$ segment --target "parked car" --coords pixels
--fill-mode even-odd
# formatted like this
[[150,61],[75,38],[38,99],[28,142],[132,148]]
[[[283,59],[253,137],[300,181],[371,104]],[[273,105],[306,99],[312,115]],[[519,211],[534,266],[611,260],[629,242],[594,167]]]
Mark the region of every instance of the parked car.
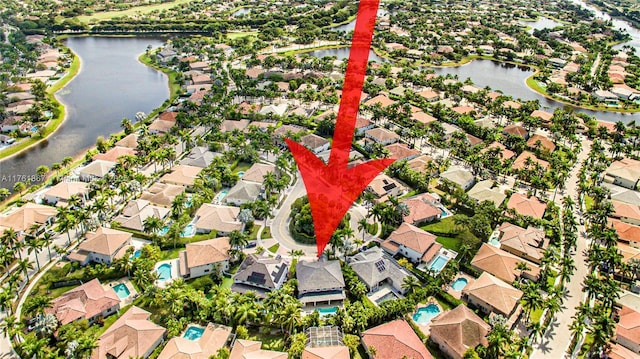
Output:
[[249,241],[245,247],[246,248],[253,248],[257,246],[257,241]]

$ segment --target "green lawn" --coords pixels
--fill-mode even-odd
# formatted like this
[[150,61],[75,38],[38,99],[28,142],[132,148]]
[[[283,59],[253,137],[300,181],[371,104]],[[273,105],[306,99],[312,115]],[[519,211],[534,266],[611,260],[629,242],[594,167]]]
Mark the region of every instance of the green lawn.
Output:
[[439,243],[444,247],[451,250],[458,252],[461,245],[461,241],[457,238],[447,237],[438,236],[436,240]]
[[480,240],[472,233],[467,229],[460,230],[460,228],[456,228],[454,217],[467,216],[463,214],[455,214],[457,215],[447,217],[437,222],[420,227],[424,230],[434,234],[437,236],[437,242],[443,245],[446,248],[458,252],[462,243],[467,243],[474,247],[479,246]]
[[243,37],[251,36],[255,36],[259,33],[258,32],[250,31],[248,32],[233,32],[227,33],[227,38],[230,39],[235,39]]
[[377,233],[378,229],[378,223],[374,223],[372,224],[368,224],[367,226],[367,230],[369,234],[374,235]]
[[239,162],[234,169],[235,173],[248,170],[252,165],[252,164],[245,162]]
[[272,236],[270,230],[270,226],[269,228],[268,226],[264,228],[261,234],[261,238],[264,239],[272,238]]
[[268,350],[285,351],[284,339],[284,335],[282,333],[270,334],[264,334],[253,328],[249,329],[249,340],[262,341],[262,349]]
[[274,253],[276,253],[280,246],[280,245],[281,244],[277,243],[273,245],[268,248],[268,250]]
[[139,14],[146,14],[155,11],[160,11],[172,8],[173,7],[193,1],[194,0],[175,0],[175,1],[158,4],[132,7],[131,9],[112,11],[102,12],[98,12],[91,15],[85,15],[77,17],[78,20],[83,23],[96,22],[113,19],[117,17],[121,17]]
[[[449,216],[435,223],[429,224],[421,227],[423,230],[436,232],[439,233],[444,233],[453,234],[457,233],[457,229],[455,228],[455,224],[453,218],[455,216]],[[459,214],[457,216],[463,216],[465,215]]]
[[256,240],[258,231],[260,227],[260,225],[258,225],[254,224],[254,225],[249,233],[248,232],[250,240]]
[[227,276],[223,277],[223,280],[220,287],[223,288],[231,288],[231,287],[233,283],[233,279],[230,277],[225,277]]
[[175,248],[177,249],[173,249],[162,251],[161,254],[161,260],[166,260],[178,258],[179,254],[179,252],[185,250],[184,248]]

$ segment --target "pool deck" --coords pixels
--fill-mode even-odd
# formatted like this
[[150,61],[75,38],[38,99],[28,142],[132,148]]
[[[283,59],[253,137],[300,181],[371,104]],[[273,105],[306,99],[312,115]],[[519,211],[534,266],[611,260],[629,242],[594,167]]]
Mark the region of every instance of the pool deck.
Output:
[[103,287],[107,288],[109,287],[113,287],[119,284],[124,284],[131,294],[125,298],[121,298],[120,306],[121,308],[132,303],[139,295],[139,294],[131,282],[128,277],[124,277],[115,281],[110,282],[103,285]]
[[368,299],[372,302],[377,306],[379,306],[379,303],[377,303],[377,300],[383,297],[389,293],[393,293],[397,298],[404,298],[404,296],[403,296],[392,289],[392,288],[389,284],[385,283],[384,285],[379,288],[376,292],[367,295]]
[[416,307],[415,311],[411,315],[411,319],[413,323],[417,325],[425,336],[429,336],[430,334],[430,326],[432,322],[433,319],[426,324],[420,324],[414,321],[413,320],[413,314],[414,314],[421,308],[426,307],[431,304],[435,305],[439,308],[440,312],[436,317],[442,314],[448,312],[443,309],[435,298],[431,297],[426,301],[428,302],[424,303],[420,303],[416,305]]
[[164,288],[172,282],[176,278],[181,278],[178,272],[179,265],[178,260],[180,260],[176,258],[174,259],[157,262],[153,270],[157,272],[158,268],[163,264],[169,264],[171,267],[171,278],[166,280],[160,280],[155,281],[155,285],[160,288]]
[[451,285],[455,280],[459,278],[463,278],[467,280],[468,282],[466,286],[464,287],[467,287],[474,282],[475,282],[475,278],[465,273],[461,272],[455,276],[455,277],[452,282],[448,284],[446,288],[445,288],[447,293],[451,295],[457,299],[461,299],[461,297],[462,291],[457,291],[452,288]]

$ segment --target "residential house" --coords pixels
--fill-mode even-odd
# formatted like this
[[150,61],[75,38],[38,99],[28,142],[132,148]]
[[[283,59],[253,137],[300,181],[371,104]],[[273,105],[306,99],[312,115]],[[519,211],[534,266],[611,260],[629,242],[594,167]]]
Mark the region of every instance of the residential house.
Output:
[[466,191],[470,189],[475,183],[475,176],[468,170],[462,166],[451,166],[448,170],[440,174],[440,177],[445,179],[459,186]]
[[186,279],[190,279],[211,274],[215,271],[218,272],[228,270],[230,257],[229,252],[231,248],[228,237],[220,237],[213,239],[197,242],[187,244],[185,250],[179,253],[179,272],[182,277]]
[[91,359],[107,359],[148,358],[152,353],[164,340],[166,329],[148,320],[152,314],[138,307],[133,306],[112,324],[98,339],[98,347],[92,352]]
[[128,156],[136,156],[136,150],[132,148],[115,146],[104,153],[97,153],[91,158],[95,161],[100,160],[111,162],[118,162],[119,157]]
[[219,153],[210,151],[207,147],[202,147],[198,146],[191,149],[189,153],[185,158],[180,161],[180,164],[195,167],[206,168],[211,164],[216,157],[223,156]]
[[408,323],[403,319],[398,319],[364,331],[361,335],[361,341],[366,351],[369,352],[369,348],[375,348],[375,355],[369,355],[374,359],[400,359],[404,358],[423,359],[432,359],[432,356],[423,343]]
[[243,231],[244,224],[237,220],[241,208],[235,207],[204,203],[197,211],[194,218],[194,224],[196,229],[196,233],[209,233],[213,230],[215,230],[219,236],[225,236],[235,230],[238,231]]
[[326,256],[322,256],[316,261],[299,261],[296,266],[296,276],[298,284],[298,299],[304,306],[308,306],[314,309],[318,304],[335,305],[341,305],[346,296],[345,293],[345,284],[339,261],[336,260],[332,261],[326,260]]
[[546,204],[542,202],[537,198],[533,196],[529,198],[522,194],[515,192],[511,197],[507,203],[507,209],[513,209],[515,213],[520,215],[533,217],[534,218],[542,219],[543,215],[546,210]]
[[175,122],[161,120],[159,119],[155,119],[148,128],[148,132],[151,134],[164,134],[168,133],[175,124]]
[[194,166],[182,165],[178,165],[173,167],[171,172],[162,176],[159,180],[160,183],[182,186],[188,188],[192,187],[199,174],[204,168]]
[[467,285],[462,291],[462,299],[468,303],[478,308],[485,314],[499,314],[509,319],[519,306],[519,302],[523,294],[520,290],[515,288],[492,275],[484,271],[480,277],[472,283]]
[[399,254],[405,257],[414,263],[429,263],[437,254],[442,247],[436,240],[436,236],[408,223],[404,222],[396,230],[391,233],[387,239],[382,242],[381,247],[392,256]]
[[405,190],[404,186],[394,179],[390,177],[383,173],[381,173],[372,180],[366,188],[366,192],[367,191],[373,194],[379,202],[383,202],[387,200],[389,196],[399,197]]
[[504,128],[502,132],[505,136],[507,135],[511,135],[521,137],[525,139],[529,138],[528,137],[528,131],[523,126],[519,125],[509,125],[505,127]]
[[501,191],[499,187],[493,188],[494,180],[484,180],[475,184],[468,192],[469,197],[473,199],[478,203],[486,201],[492,202],[496,207],[500,207],[507,197],[505,193]]
[[625,158],[621,160],[613,162],[605,172],[605,180],[617,185],[633,190],[637,189],[640,179],[640,161],[628,158]]
[[400,141],[400,136],[395,133],[395,132],[388,130],[384,128],[380,128],[376,127],[365,132],[365,138],[370,140],[376,143],[378,143],[384,146]]
[[255,254],[249,254],[243,261],[233,279],[234,282],[231,288],[232,291],[243,293],[249,291],[253,291],[261,298],[265,298],[268,292],[275,290],[280,289],[286,280],[289,269],[289,265],[280,258],[262,257]]
[[142,193],[140,199],[146,200],[155,205],[162,207],[169,208],[172,204],[176,196],[184,192],[185,187],[179,185],[169,184],[159,182],[155,182]]
[[396,101],[389,99],[386,95],[382,94],[380,94],[368,100],[364,103],[364,105],[369,106],[373,106],[377,103],[378,103],[384,108],[388,107],[396,103]]
[[97,178],[102,178],[114,168],[117,162],[106,161],[102,160],[95,160],[89,164],[84,167],[79,169],[79,176],[80,180],[86,182],[90,182]]
[[440,314],[432,319],[430,326],[430,338],[447,357],[453,359],[463,359],[466,351],[481,346],[488,347],[488,342],[486,337],[492,327],[464,304],[460,304],[454,309]]
[[282,104],[273,104],[262,107],[258,113],[262,115],[270,115],[283,116],[286,112],[289,106],[285,103]]
[[551,153],[555,150],[556,146],[551,139],[541,135],[535,134],[529,138],[526,144],[529,149],[533,150],[538,149],[543,152]]
[[613,341],[621,345],[636,354],[640,354],[640,312],[637,311],[629,307],[623,305],[621,309],[615,314],[618,318],[615,335]]
[[640,359],[640,354],[635,353],[632,351],[621,345],[616,343],[610,346],[609,350],[606,354],[607,359]]
[[232,328],[224,325],[208,323],[199,339],[193,340],[178,336],[171,338],[157,357],[159,359],[204,359],[216,356],[217,352],[228,344],[233,339]]
[[167,208],[154,205],[148,201],[143,199],[138,199],[129,201],[122,211],[122,213],[117,217],[114,220],[119,223],[121,227],[141,232],[144,232],[144,222],[150,217],[154,217],[160,219],[163,223],[171,211]]
[[356,119],[355,132],[356,130],[355,135],[360,136],[364,135],[365,132],[374,128],[374,123],[371,121],[362,117],[358,116]]
[[419,172],[433,172],[436,166],[432,163],[433,167],[429,164],[434,160],[427,155],[421,155],[412,159],[408,160],[407,165],[411,170]]
[[392,258],[378,247],[374,247],[348,258],[349,265],[368,288],[370,294],[379,290],[383,285],[388,284],[396,292],[403,294],[407,291],[402,286],[405,278],[413,275],[400,265]]
[[593,92],[593,96],[598,100],[604,102],[612,104],[616,104],[618,101],[618,97],[613,93],[607,90],[597,90]]
[[428,102],[434,102],[440,99],[440,94],[437,92],[431,89],[426,89],[426,90],[419,92],[418,95],[425,99]]
[[96,263],[102,263],[108,265],[112,264],[115,259],[120,258],[124,256],[127,248],[131,246],[131,241],[132,235],[131,233],[109,228],[101,227],[94,232],[87,232],[85,240],[81,242],[77,249],[68,255],[69,260],[78,262],[82,265],[86,265],[91,262]]
[[250,340],[236,339],[233,344],[233,347],[230,353],[229,359],[288,359],[288,353],[261,349],[262,343],[263,342]]
[[542,110],[535,110],[530,114],[530,118],[531,117],[539,118],[542,122],[543,126],[544,124],[548,124],[550,123],[554,113],[550,113]]
[[615,229],[618,235],[620,242],[626,243],[635,248],[640,248],[640,226],[633,225],[619,220],[613,219],[609,219],[608,224]]
[[406,144],[402,143],[393,143],[384,147],[389,151],[389,157],[398,160],[410,160],[420,155],[422,153],[414,148],[409,148]]
[[478,271],[490,273],[508,283],[512,283],[519,278],[521,274],[517,267],[517,263],[526,263],[530,269],[522,272],[522,277],[533,281],[537,281],[541,269],[535,264],[531,263],[526,260],[487,243],[483,243],[478,252],[471,261],[471,267]]
[[301,144],[314,152],[312,153],[318,154],[321,152],[328,150],[330,146],[330,142],[326,139],[320,136],[313,134],[309,134],[302,137],[300,141]]
[[19,237],[21,237],[26,234],[32,234],[32,229],[35,225],[39,227],[34,234],[39,234],[47,227],[51,225],[55,221],[55,217],[58,212],[56,208],[29,202],[5,215],[0,215],[0,235],[5,231],[3,230],[10,228],[17,232]]
[[302,359],[350,359],[349,348],[344,345],[330,345],[332,346],[316,347],[306,347],[302,354]]
[[437,121],[438,121],[436,118],[425,112],[421,111],[412,111],[411,115],[411,119],[414,121],[418,122],[425,126],[426,126],[430,123]]
[[91,325],[99,318],[103,318],[116,313],[120,308],[120,299],[112,287],[103,287],[97,278],[83,284],[64,293],[51,301],[51,306],[44,309],[45,314],[51,314],[55,316],[61,326],[78,320],[87,319]]
[[138,144],[138,137],[139,137],[137,133],[132,133],[124,137],[115,143],[114,146],[118,147],[122,147],[134,149],[137,148]]
[[610,215],[613,218],[618,219],[623,222],[635,225],[640,225],[640,206],[613,200],[612,202],[614,209],[614,213]]
[[245,203],[252,202],[258,198],[262,192],[262,184],[253,182],[249,182],[242,180],[244,181],[240,181],[229,190],[227,194],[223,199],[224,203],[240,206]]
[[43,193],[44,201],[49,204],[61,206],[66,206],[67,202],[72,196],[76,196],[83,203],[88,199],[89,187],[88,183],[84,182],[70,181],[63,181],[53,186]]
[[342,332],[338,326],[318,326],[316,327],[309,327],[304,331],[308,338],[305,350],[303,352],[302,359],[349,359],[349,348],[344,345]]
[[503,162],[512,158],[515,156],[515,152],[512,151],[507,148],[502,143],[495,141],[494,141],[485,148],[486,149],[481,150],[481,153],[484,154],[488,151],[491,151],[491,149],[496,148],[498,149],[502,162]]
[[242,177],[242,181],[245,181],[262,184],[267,173],[275,173],[275,166],[271,164],[258,163],[254,163],[250,168],[246,170]]
[[518,171],[529,168],[533,168],[537,164],[542,168],[546,170],[549,166],[548,162],[537,158],[536,155],[531,152],[525,150],[515,159],[511,167],[513,171]]
[[544,255],[544,249],[548,246],[549,242],[544,230],[530,226],[525,229],[511,223],[505,222],[498,228],[500,232],[500,248],[508,252],[517,256],[528,260],[539,265]]
[[441,203],[438,196],[434,194],[425,193],[400,200],[401,202],[406,204],[410,212],[408,215],[403,218],[403,221],[417,226],[427,222],[431,222],[440,218],[443,212],[440,208],[436,207]]
[[640,206],[640,191],[636,191],[609,183],[605,182],[602,182],[602,186],[606,188],[611,192],[610,196],[612,200]]
[[220,128],[220,132],[224,133],[228,132],[232,132],[235,130],[242,131],[246,129],[249,125],[251,121],[244,119],[240,119],[242,120],[224,120],[221,125]]

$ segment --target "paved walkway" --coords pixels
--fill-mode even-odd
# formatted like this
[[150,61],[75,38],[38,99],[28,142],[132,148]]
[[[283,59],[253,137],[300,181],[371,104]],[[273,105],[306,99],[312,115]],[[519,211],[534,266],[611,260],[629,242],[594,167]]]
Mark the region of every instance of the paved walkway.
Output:
[[[534,359],[541,358],[564,358],[569,356],[566,352],[571,341],[572,333],[569,327],[573,321],[572,316],[576,313],[576,309],[583,300],[585,295],[582,291],[584,278],[588,275],[588,268],[585,255],[588,245],[584,226],[578,224],[577,229],[579,231],[576,251],[574,256],[576,268],[575,272],[565,284],[566,294],[562,308],[552,320],[550,325],[543,337],[533,344],[533,352],[530,358]],[[566,184],[564,194],[559,194],[556,198],[556,203],[561,206],[563,197],[570,196],[578,205],[578,172],[583,161],[587,158],[591,148],[592,141],[583,139],[581,152],[578,156],[578,163],[571,172]],[[577,204],[574,211],[577,224],[582,212]]]

